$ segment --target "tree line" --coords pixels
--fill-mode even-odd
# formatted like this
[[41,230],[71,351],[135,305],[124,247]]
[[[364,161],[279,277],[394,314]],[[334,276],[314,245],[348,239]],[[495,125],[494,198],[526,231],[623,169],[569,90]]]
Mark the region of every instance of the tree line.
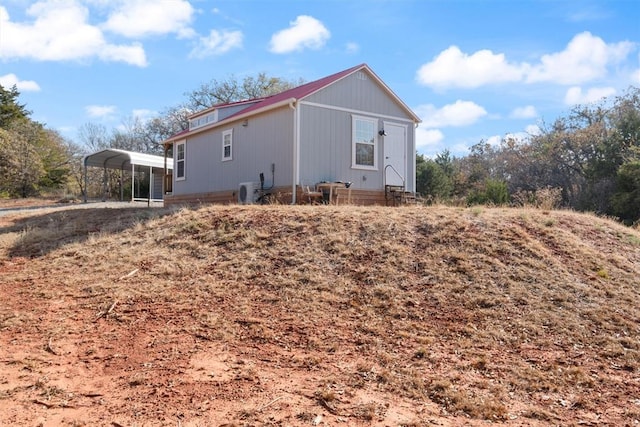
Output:
[[70,144],[55,130],[48,129],[42,124],[30,119],[31,112],[27,110],[25,105],[18,102],[19,92],[15,86],[9,89],[4,89],[0,84],[0,197],[27,197],[36,195],[45,190],[65,187],[69,181],[72,157]]
[[[131,179],[129,171],[99,170],[91,167],[87,172],[88,178],[85,182],[82,160],[85,155],[109,148],[113,148],[150,154],[163,155],[162,142],[171,136],[188,128],[188,117],[195,112],[220,104],[268,96],[299,85],[302,81],[290,81],[260,73],[240,80],[232,76],[222,80],[214,79],[185,94],[187,100],[181,104],[167,108],[151,119],[136,117],[126,118],[117,128],[109,129],[101,124],[90,122],[83,124],[78,131],[77,142],[64,138],[57,132],[31,119],[31,111],[18,101],[20,93],[15,86],[7,89],[0,85],[0,197],[27,197],[43,195],[62,195],[66,197],[87,194],[91,197],[103,197],[106,186],[107,197],[117,198],[120,194],[121,173],[125,175],[125,180]],[[129,188],[124,188],[125,197],[130,197]]]
[[542,125],[540,132],[523,139],[505,137],[497,146],[481,141],[471,147],[468,156],[453,158],[447,150],[430,159],[418,155],[417,168],[417,189],[427,201],[470,204],[510,204],[568,208],[580,211],[588,211],[616,217],[630,225],[640,219],[640,89],[631,86],[622,96],[604,99],[600,103],[576,106],[565,116],[559,117],[549,125]]
[[[482,140],[471,147],[467,155],[455,158],[447,149],[433,158],[417,155],[417,191],[428,203],[531,205],[550,208],[562,207],[614,216],[629,224],[640,220],[640,89],[631,86],[622,96],[605,99],[597,104],[579,105],[549,125],[543,124],[539,133],[523,138],[505,137],[497,146]],[[31,113],[19,100],[19,92],[15,86],[9,89],[0,86],[0,197],[27,197],[55,192],[72,194],[95,193],[102,191],[103,171],[89,171],[88,188],[84,188],[82,156],[108,147],[153,154],[162,154],[162,141],[188,127],[188,116],[195,112],[218,104],[268,96],[299,85],[304,81],[290,81],[261,74],[240,80],[232,76],[224,80],[212,80],[187,93],[185,103],[167,108],[149,121],[133,117],[126,120],[117,128],[110,130],[101,124],[87,123],[78,130],[78,143],[64,138],[59,133],[31,119]],[[118,195],[119,171],[107,171],[108,192],[114,197]]]

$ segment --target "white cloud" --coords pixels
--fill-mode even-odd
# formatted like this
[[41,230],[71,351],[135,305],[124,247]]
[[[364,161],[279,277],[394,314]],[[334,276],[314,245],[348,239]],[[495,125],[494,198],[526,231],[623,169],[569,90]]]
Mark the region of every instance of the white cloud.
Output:
[[103,28],[114,33],[133,38],[174,33],[183,38],[189,38],[194,36],[195,32],[190,26],[195,10],[188,0],[127,0],[118,2],[117,7],[110,15]]
[[217,15],[222,19],[229,22],[234,25],[242,27],[246,24],[240,19],[232,18],[234,17],[225,14],[219,9],[214,7],[211,11],[212,14]]
[[578,23],[590,21],[601,21],[607,19],[611,17],[611,13],[607,10],[596,5],[591,5],[583,3],[579,3],[579,9],[569,14],[567,18],[568,21]]
[[525,119],[534,118],[538,116],[537,110],[534,106],[528,105],[529,106],[515,108],[509,115],[511,118],[518,119]]
[[447,105],[439,109],[430,104],[419,106],[414,110],[422,120],[422,126],[427,128],[452,127],[468,126],[476,122],[482,117],[487,115],[487,111],[482,107],[470,101],[465,101],[457,100],[455,103]]
[[524,74],[526,66],[508,63],[504,54],[495,54],[489,50],[481,50],[470,55],[464,53],[456,46],[451,46],[436,57],[432,62],[422,65],[417,73],[417,81],[424,85],[439,88],[456,87],[473,88],[492,83],[515,82],[521,80]]
[[533,136],[540,135],[542,131],[541,132],[541,128],[538,125],[534,124],[530,125],[529,125],[525,128],[525,132],[529,135]]
[[354,42],[350,42],[346,44],[346,52],[349,54],[354,54],[358,52],[359,52],[360,48],[359,44],[358,44]]
[[123,62],[142,67],[147,65],[145,54],[141,44],[117,45],[107,43],[100,29],[87,23],[89,11],[76,0],[45,0],[35,3],[27,9],[27,15],[34,19],[30,22],[20,23],[11,21],[7,10],[0,5],[0,28],[2,28],[2,47],[0,51],[0,59],[33,59],[43,61],[84,60],[96,57],[102,60]]
[[613,44],[606,44],[601,38],[593,36],[590,32],[583,32],[574,37],[563,51],[542,56],[541,63],[532,68],[526,79],[527,83],[544,82],[552,82],[558,84],[578,84],[588,82],[606,76],[608,66],[617,63],[626,58],[633,48],[633,43],[627,41]]
[[526,132],[518,132],[514,133],[508,133],[504,136],[503,140],[514,140],[518,143],[522,143],[528,140],[530,135]]
[[24,80],[20,80],[15,74],[11,73],[0,77],[0,84],[5,88],[10,88],[15,85],[18,90],[24,92],[29,91],[33,91],[35,92],[40,91],[40,86],[34,81]]
[[503,139],[503,137],[499,135],[495,135],[487,138],[486,138],[485,142],[490,145],[495,147],[500,145]]
[[440,130],[436,129],[429,129],[421,127],[416,128],[416,148],[423,148],[433,146],[438,144],[444,140],[444,134]]
[[297,17],[295,21],[290,22],[290,27],[274,34],[271,39],[270,44],[270,52],[280,54],[303,50],[305,48],[318,49],[325,45],[326,41],[330,38],[330,32],[320,21],[310,16],[302,15]]
[[588,32],[575,35],[562,51],[541,56],[539,62],[533,65],[525,62],[516,63],[508,61],[503,53],[498,54],[488,50],[481,50],[471,54],[464,53],[456,46],[451,46],[435,57],[432,61],[421,66],[417,71],[416,78],[420,84],[440,89],[456,87],[474,88],[486,85],[514,82],[534,83],[547,82],[563,85],[579,84],[606,77],[609,68],[625,60],[635,47],[634,43],[627,41],[609,44]]
[[91,105],[84,108],[90,118],[108,118],[112,116],[118,109],[114,106]]
[[155,111],[146,109],[133,109],[132,114],[133,118],[142,121],[142,122],[146,122],[158,115],[159,114]]
[[469,154],[470,147],[476,143],[475,141],[467,143],[463,142],[462,142],[454,144],[448,148],[453,155],[462,156]]
[[[640,85],[640,68],[638,68],[632,72],[631,76],[631,80],[632,84],[636,85]],[[640,53],[638,56],[638,63],[640,63]]]
[[105,8],[109,6],[113,6],[114,1],[112,0],[84,0],[84,3],[94,6]]
[[208,37],[200,37],[196,47],[193,48],[189,55],[190,58],[196,58],[200,59],[211,56],[225,53],[235,48],[241,48],[243,41],[243,33],[240,31],[226,31],[220,32],[212,29]]
[[616,90],[612,87],[592,88],[583,93],[582,88],[575,86],[568,89],[564,100],[565,104],[570,105],[594,103],[601,100],[601,99],[615,94]]
[[102,60],[108,62],[124,62],[142,67],[147,65],[147,63],[144,50],[141,44],[136,42],[128,46],[105,45],[98,54],[98,57]]
[[482,117],[487,115],[486,109],[472,102],[459,100],[454,103],[447,105],[439,109],[430,104],[421,105],[413,109],[422,120],[422,122],[416,130],[416,146],[420,151],[424,153],[426,147],[430,153],[435,153],[443,141],[445,137],[443,133],[439,128],[446,127],[456,127],[467,126],[472,124]]

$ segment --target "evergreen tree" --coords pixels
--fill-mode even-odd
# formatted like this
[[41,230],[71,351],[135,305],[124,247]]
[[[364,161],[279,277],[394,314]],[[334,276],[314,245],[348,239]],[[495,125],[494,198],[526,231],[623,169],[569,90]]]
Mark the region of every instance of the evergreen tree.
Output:
[[3,196],[22,197],[36,196],[43,190],[51,190],[64,188],[68,182],[70,157],[67,143],[57,132],[47,129],[41,124],[30,119],[30,111],[26,110],[25,105],[18,102],[19,92],[15,86],[8,90],[0,86],[0,152],[0,192]]
[[450,163],[442,161],[450,155],[446,151],[442,156],[440,155],[434,160],[426,159],[421,155],[416,155],[417,187],[417,192],[423,196],[433,201],[442,201],[450,198],[453,190],[453,179],[452,181],[453,168]]
[[619,169],[617,175],[617,191],[612,197],[612,203],[615,214],[623,221],[627,224],[632,224],[640,219],[640,161],[634,161],[623,164]]
[[11,88],[7,90],[0,84],[0,128],[7,129],[11,123],[21,120],[29,119],[28,118],[31,112],[26,109],[24,104],[18,104],[18,98],[20,94],[15,85]]

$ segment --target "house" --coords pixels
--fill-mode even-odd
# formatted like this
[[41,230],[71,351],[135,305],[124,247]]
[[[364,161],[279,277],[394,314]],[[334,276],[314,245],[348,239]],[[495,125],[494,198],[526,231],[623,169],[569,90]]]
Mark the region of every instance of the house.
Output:
[[365,63],[269,97],[215,106],[190,116],[188,130],[173,136],[164,142],[166,153],[173,153],[173,174],[167,174],[165,185],[165,204],[202,202],[225,203],[252,203],[267,191],[284,203],[304,203],[306,189],[314,189],[318,183],[336,183],[338,193],[346,191],[344,183],[348,183],[349,201],[354,204],[386,204],[390,189],[411,193],[415,192],[415,128],[421,120]]

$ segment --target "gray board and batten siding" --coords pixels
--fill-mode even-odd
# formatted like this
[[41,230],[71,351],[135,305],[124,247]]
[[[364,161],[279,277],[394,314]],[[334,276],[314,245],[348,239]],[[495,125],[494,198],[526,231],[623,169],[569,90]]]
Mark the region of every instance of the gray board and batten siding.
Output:
[[376,170],[357,169],[352,167],[352,115],[361,116],[377,120],[378,125],[376,132],[384,128],[385,123],[395,123],[408,128],[405,133],[407,140],[404,160],[406,187],[407,191],[415,191],[415,145],[413,128],[415,124],[404,108],[393,100],[389,95],[376,81],[363,71],[359,71],[340,80],[305,98],[300,104],[300,182],[334,181],[353,182],[353,189],[374,190],[384,189],[384,148],[385,138],[376,135],[376,153],[378,166]]
[[[287,106],[259,115],[252,116],[245,120],[241,120],[188,136],[185,146],[185,179],[174,182],[174,194],[212,193],[226,191],[236,191],[241,182],[259,182],[259,174],[264,173],[265,185],[270,186],[272,181],[271,164],[275,165],[275,186],[291,185],[293,173],[293,127],[294,117],[293,110]],[[232,160],[222,161],[222,133],[231,129],[233,129]]]
[[231,116],[236,113],[245,109],[257,103],[258,101],[254,102],[248,102],[235,104],[226,106],[218,109],[218,121],[221,121]]
[[[380,192],[384,194],[385,184],[391,184],[385,177],[386,164],[391,163],[402,172],[402,183],[407,191],[415,191],[415,127],[420,119],[364,64],[264,99],[216,107],[207,111],[216,111],[218,122],[230,119],[228,123],[211,124],[171,138],[167,143],[176,144],[185,143],[185,179],[175,178],[171,200],[200,200],[232,201],[241,183],[259,182],[260,173],[264,174],[266,186],[275,186],[278,190],[296,194],[301,188],[294,185],[312,185],[324,181],[336,181],[351,182],[355,194],[365,199]],[[354,166],[354,117],[365,119],[360,124],[370,123],[374,128],[375,166]],[[223,159],[223,133],[233,131],[232,159]],[[392,130],[386,135],[377,134],[386,127]],[[238,114],[237,120],[230,114]],[[275,170],[272,178],[272,164]]]

